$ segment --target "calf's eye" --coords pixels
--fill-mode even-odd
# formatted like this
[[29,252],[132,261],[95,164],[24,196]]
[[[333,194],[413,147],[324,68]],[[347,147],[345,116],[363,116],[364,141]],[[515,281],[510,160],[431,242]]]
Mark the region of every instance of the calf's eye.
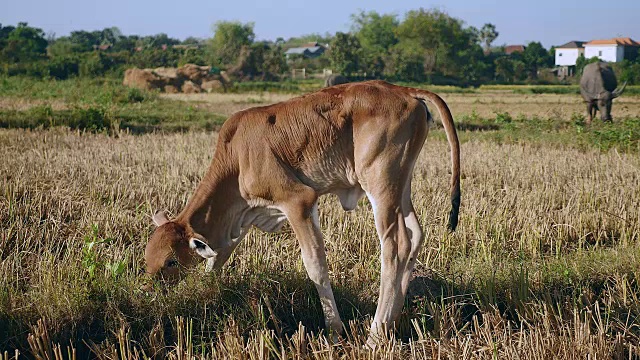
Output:
[[166,262],[166,267],[170,268],[175,267],[179,264],[178,263],[175,259],[171,259]]

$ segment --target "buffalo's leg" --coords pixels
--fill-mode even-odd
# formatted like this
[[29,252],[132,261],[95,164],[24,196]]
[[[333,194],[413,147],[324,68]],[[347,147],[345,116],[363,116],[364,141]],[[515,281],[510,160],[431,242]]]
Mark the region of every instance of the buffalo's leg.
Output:
[[593,104],[594,103],[590,101],[588,102],[587,103],[587,107],[588,119],[587,124],[589,124],[592,122],[593,118],[595,115],[595,105]]

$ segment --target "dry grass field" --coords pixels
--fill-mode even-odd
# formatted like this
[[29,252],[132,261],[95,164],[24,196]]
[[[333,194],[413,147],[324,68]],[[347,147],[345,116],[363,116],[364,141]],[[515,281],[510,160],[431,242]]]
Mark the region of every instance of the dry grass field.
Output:
[[[48,359],[78,358],[269,359],[396,359],[407,358],[504,359],[640,358],[640,147],[634,133],[606,127],[584,128],[578,116],[585,111],[575,95],[518,94],[491,91],[468,94],[443,94],[459,123],[477,126],[462,131],[462,203],[459,229],[451,235],[446,230],[449,155],[442,130],[433,129],[419,158],[413,182],[413,200],[427,237],[401,317],[391,338],[375,351],[363,347],[368,326],[375,309],[379,279],[379,246],[369,202],[363,199],[355,211],[346,214],[332,196],[320,199],[320,221],[327,245],[330,274],[347,334],[337,345],[324,337],[322,313],[315,288],[307,278],[296,241],[290,229],[271,235],[253,229],[221,272],[205,275],[200,267],[175,288],[150,294],[141,291],[144,247],[153,227],[150,214],[161,208],[174,215],[182,209],[211,160],[217,133],[208,131],[162,132],[134,135],[123,131],[109,134],[63,129],[0,129],[0,349],[6,359],[15,356]],[[291,95],[257,94],[170,96],[212,113],[227,115],[242,108],[283,100]],[[613,109],[614,121],[635,124],[640,114],[640,96],[616,99]],[[608,131],[623,138],[601,138]]]
[[[445,93],[441,95],[451,108],[452,113],[456,118],[474,113],[481,117],[488,118],[495,117],[496,113],[508,112],[515,117],[520,116],[550,118],[568,120],[575,114],[586,114],[586,107],[582,102],[579,95],[571,94],[519,94],[512,91],[490,90],[471,93]],[[164,94],[160,96],[167,99],[186,101],[214,112],[228,116],[235,112],[248,107],[266,105],[292,98],[294,94],[265,93],[245,94],[219,94]],[[627,96],[616,99],[613,109],[616,117],[638,116],[640,112],[640,96]]]

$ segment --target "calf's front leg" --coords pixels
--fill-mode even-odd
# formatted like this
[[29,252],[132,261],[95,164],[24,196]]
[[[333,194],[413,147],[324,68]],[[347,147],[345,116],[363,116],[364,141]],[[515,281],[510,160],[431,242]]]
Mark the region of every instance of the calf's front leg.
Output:
[[343,332],[343,324],[337,309],[337,306],[329,279],[325,246],[319,226],[319,220],[317,203],[314,203],[311,208],[299,207],[290,210],[287,215],[290,223],[300,244],[303,262],[309,277],[316,287],[319,295],[324,315],[327,331],[333,332],[334,340]]

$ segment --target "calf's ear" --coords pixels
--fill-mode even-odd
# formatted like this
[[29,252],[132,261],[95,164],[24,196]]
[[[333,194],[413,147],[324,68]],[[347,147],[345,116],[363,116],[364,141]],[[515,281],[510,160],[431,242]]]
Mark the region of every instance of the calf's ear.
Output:
[[156,211],[152,218],[154,223],[157,227],[161,226],[169,221],[169,220],[167,217],[165,212],[163,211],[157,210],[159,211]]
[[196,238],[191,238],[189,242],[189,244],[190,248],[196,252],[196,253],[202,257],[207,259],[216,257],[218,255],[217,252],[210,248],[210,246],[204,242]]

